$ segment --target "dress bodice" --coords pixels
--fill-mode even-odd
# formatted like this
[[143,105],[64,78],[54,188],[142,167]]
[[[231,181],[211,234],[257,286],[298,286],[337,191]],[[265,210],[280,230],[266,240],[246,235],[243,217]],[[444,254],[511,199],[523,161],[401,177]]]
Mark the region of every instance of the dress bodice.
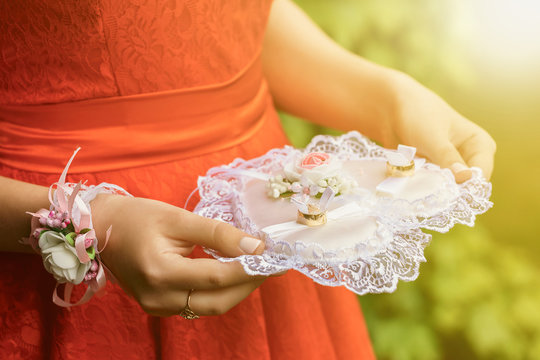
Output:
[[2,0],[0,4],[0,104],[43,104],[146,93],[203,86],[226,81],[247,65],[260,49],[271,0],[104,0],[52,1],[30,0],[14,1]]
[[[178,207],[185,207],[197,185],[197,178],[212,167],[232,162],[236,158],[252,158],[288,144],[263,76],[259,54],[271,0],[0,0],[0,176],[45,186],[55,182],[76,146],[82,147],[68,174],[68,182],[88,180],[88,184],[111,183],[121,186],[135,196],[159,200]],[[117,285],[109,283],[105,295],[68,311],[53,304],[50,297],[55,285],[52,276],[44,270],[41,257],[35,255],[0,253],[0,359],[233,359],[241,360],[262,359],[374,359],[373,353],[356,296],[345,289],[320,286],[296,271],[271,278],[226,314],[188,321],[178,316],[159,318],[150,316]],[[178,304],[179,311],[186,304],[183,297]],[[197,290],[191,304],[197,304]]]

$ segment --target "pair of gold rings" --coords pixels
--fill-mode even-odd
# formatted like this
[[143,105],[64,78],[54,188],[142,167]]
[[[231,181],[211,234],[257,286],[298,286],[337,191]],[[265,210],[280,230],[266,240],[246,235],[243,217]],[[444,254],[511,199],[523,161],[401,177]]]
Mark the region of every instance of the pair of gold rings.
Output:
[[188,320],[198,319],[200,315],[195,314],[191,309],[190,306],[190,302],[191,294],[193,293],[194,289],[190,289],[188,293],[186,304],[184,308],[180,313],[179,315]]

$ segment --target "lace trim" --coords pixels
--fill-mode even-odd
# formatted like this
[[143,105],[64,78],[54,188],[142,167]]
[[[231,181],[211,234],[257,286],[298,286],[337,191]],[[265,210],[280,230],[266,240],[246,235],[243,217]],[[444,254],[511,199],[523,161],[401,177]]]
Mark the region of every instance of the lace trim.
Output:
[[[377,198],[372,206],[377,208],[376,212],[381,216],[387,217],[400,224],[394,224],[402,229],[415,228],[423,228],[440,232],[446,233],[457,223],[473,226],[476,216],[486,211],[494,205],[490,200],[492,185],[482,177],[482,171],[476,167],[471,168],[473,173],[471,179],[456,187],[454,178],[450,170],[441,168],[435,164],[427,163],[422,167],[431,170],[439,170],[447,180],[446,186],[437,193],[422,199],[418,199],[412,202],[404,199]],[[362,159],[372,159],[385,160],[384,153],[385,149],[377,145],[358,132],[353,131],[339,137],[331,137],[323,135],[315,136],[305,149],[305,152],[322,151],[334,154],[343,159],[349,160]],[[440,201],[441,193],[458,191],[454,201],[450,206]],[[429,214],[427,210],[441,207],[445,208],[433,214]],[[405,216],[406,212],[414,212],[415,216]]]
[[[423,168],[441,172],[447,181],[445,187],[437,193],[411,202],[407,200],[384,198],[373,195],[362,202],[362,206],[369,206],[372,212],[391,234],[390,240],[379,246],[368,248],[362,243],[353,249],[347,248],[329,251],[316,244],[297,241],[292,245],[286,241],[275,241],[259,230],[248,215],[240,197],[245,181],[249,180],[242,171],[253,171],[268,174],[278,171],[286,160],[297,151],[289,146],[279,149],[273,149],[263,156],[251,160],[235,159],[231,164],[210,169],[205,177],[199,178],[199,189],[201,200],[195,210],[196,214],[230,223],[253,235],[266,240],[266,251],[261,255],[245,255],[234,258],[224,258],[209,248],[204,251],[224,262],[239,261],[249,275],[269,275],[291,269],[297,270],[321,284],[328,286],[344,286],[357,294],[391,292],[395,290],[399,280],[412,281],[418,277],[420,263],[426,261],[423,253],[432,236],[421,232],[421,228],[442,232],[446,232],[457,223],[473,226],[476,216],[490,209],[491,184],[482,178],[481,169],[473,168],[473,177],[462,185],[456,185],[450,171],[428,163]],[[335,155],[344,160],[369,159],[384,159],[385,150],[357,132],[350,132],[339,137],[319,135],[312,139],[305,152],[320,151]],[[441,194],[452,190],[456,197],[450,202],[439,201]],[[351,249],[356,256],[350,257]]]

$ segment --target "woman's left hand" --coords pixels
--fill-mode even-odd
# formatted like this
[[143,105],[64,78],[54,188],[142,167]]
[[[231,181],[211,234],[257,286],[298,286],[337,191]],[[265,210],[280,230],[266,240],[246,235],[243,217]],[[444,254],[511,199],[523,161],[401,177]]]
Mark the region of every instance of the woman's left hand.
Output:
[[442,167],[448,167],[453,171],[458,182],[462,182],[470,178],[470,171],[468,167],[475,166],[481,168],[485,177],[489,179],[492,173],[496,144],[492,137],[483,129],[458,113],[438,96],[405,74],[395,72],[391,81],[394,95],[394,106],[387,119],[380,124],[380,139],[384,146],[394,148],[400,143],[416,147],[419,153]]
[[262,56],[264,72],[276,105],[286,112],[304,118],[321,125],[345,131],[356,130],[382,143],[385,147],[394,148],[400,143],[416,147],[420,155],[443,167],[448,167],[452,169],[458,181],[463,181],[471,176],[470,166],[481,167],[486,178],[491,177],[496,143],[485,130],[460,115],[438,96],[405,74],[370,62],[343,49],[327,36],[290,0],[276,0],[273,5],[267,28]]

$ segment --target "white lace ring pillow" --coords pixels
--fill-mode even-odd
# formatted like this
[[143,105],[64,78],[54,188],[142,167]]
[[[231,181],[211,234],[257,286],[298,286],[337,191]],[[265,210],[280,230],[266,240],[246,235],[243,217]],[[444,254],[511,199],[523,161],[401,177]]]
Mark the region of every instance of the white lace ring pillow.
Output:
[[[480,169],[472,168],[472,179],[457,185],[451,172],[414,156],[414,148],[400,146],[397,151],[382,148],[357,132],[350,132],[338,137],[317,135],[303,151],[288,146],[270,151],[261,157],[249,160],[237,159],[229,165],[213,168],[203,177],[199,178],[200,201],[195,210],[198,214],[230,223],[251,234],[265,240],[267,250],[261,255],[245,255],[234,258],[225,258],[210,249],[205,250],[222,262],[239,261],[247,273],[253,275],[269,275],[291,269],[299,271],[321,284],[329,286],[344,286],[357,294],[391,292],[395,290],[398,280],[414,280],[418,275],[420,262],[425,261],[423,251],[432,236],[421,232],[423,228],[445,233],[457,223],[473,226],[476,215],[486,212],[493,204],[489,201],[492,186],[482,176]],[[308,208],[324,207],[324,224],[309,226],[297,221]]]

